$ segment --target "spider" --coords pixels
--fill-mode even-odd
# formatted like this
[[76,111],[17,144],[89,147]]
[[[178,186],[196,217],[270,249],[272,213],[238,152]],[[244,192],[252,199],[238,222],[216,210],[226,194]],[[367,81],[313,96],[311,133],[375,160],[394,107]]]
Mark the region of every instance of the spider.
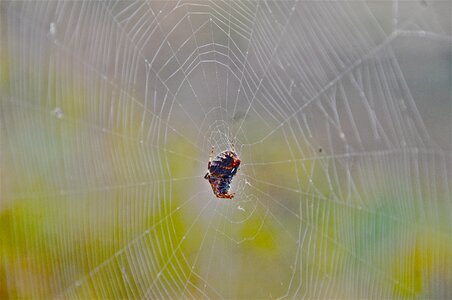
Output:
[[228,192],[232,178],[237,172],[240,164],[240,160],[235,152],[234,145],[232,145],[232,151],[228,150],[222,152],[217,155],[212,159],[214,151],[213,145],[210,155],[208,165],[208,171],[205,175],[204,178],[208,180],[216,197],[219,198],[225,198],[232,199],[234,196],[234,194],[229,194]]

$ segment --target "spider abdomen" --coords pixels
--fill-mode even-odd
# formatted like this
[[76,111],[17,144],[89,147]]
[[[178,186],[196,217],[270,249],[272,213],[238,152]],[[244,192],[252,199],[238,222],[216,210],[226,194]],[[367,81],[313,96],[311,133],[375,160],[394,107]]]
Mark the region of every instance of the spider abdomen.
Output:
[[235,152],[227,150],[217,155],[213,160],[209,162],[208,167],[208,171],[205,177],[209,182],[215,195],[219,198],[233,198],[233,195],[228,193],[233,176],[237,173],[240,164],[240,160]]

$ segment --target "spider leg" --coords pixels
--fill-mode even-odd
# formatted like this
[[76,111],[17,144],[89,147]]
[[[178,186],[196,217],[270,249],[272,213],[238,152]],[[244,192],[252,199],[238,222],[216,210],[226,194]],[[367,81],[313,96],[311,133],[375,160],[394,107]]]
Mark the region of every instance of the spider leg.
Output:
[[234,195],[234,193],[230,194],[226,192],[227,193],[216,194],[217,198],[223,198],[230,199],[234,198],[235,193]]
[[235,148],[234,143],[231,143],[231,148],[233,152],[235,152]]

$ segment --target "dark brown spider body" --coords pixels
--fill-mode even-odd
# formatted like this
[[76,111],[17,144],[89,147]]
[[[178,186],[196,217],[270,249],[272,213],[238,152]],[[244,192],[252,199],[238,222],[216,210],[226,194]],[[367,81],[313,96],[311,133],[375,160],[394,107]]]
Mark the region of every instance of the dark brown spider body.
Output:
[[[204,177],[204,178],[208,180],[216,197],[221,198],[228,198],[230,199],[234,197],[234,195],[228,193],[233,176],[237,173],[240,164],[240,160],[237,155],[234,151],[227,150],[217,155],[214,159],[210,159],[208,165],[208,171]],[[212,149],[211,156],[213,152],[213,147]]]

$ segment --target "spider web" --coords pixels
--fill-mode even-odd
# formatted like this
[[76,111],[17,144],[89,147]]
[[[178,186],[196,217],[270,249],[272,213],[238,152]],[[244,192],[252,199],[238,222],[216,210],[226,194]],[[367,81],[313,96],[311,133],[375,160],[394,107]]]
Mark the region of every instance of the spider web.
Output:
[[[338,1],[159,1],[35,2],[0,3],[1,189],[0,215],[2,231],[0,297],[65,298],[334,298],[452,297],[451,100],[451,4],[447,1]],[[243,163],[231,184],[235,199],[216,199],[204,177],[211,147],[218,153],[233,146]]]

